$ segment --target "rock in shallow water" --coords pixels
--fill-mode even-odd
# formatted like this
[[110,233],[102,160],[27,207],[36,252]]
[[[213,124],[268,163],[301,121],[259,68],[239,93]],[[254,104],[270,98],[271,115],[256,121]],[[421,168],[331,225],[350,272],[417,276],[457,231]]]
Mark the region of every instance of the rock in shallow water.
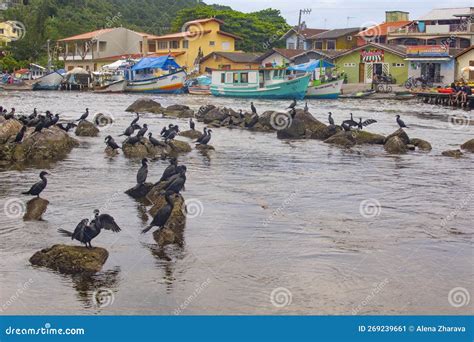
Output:
[[79,142],[57,127],[53,127],[43,130],[39,133],[34,133],[34,128],[28,128],[21,143],[12,143],[22,124],[15,120],[8,120],[8,122],[0,125],[0,140],[5,142],[0,144],[0,160],[11,162],[34,162],[52,160],[59,160],[64,158],[73,148],[78,146]]
[[472,139],[466,142],[462,145],[461,146],[462,149],[472,153],[474,153],[474,139]]
[[42,216],[46,211],[49,204],[49,201],[46,200],[41,198],[34,198],[27,202],[26,209],[26,211],[23,217],[24,221],[38,221],[42,220]]
[[[162,230],[158,229],[154,231],[153,236],[156,242],[161,245],[176,243],[181,243],[183,240],[183,233],[186,222],[186,211],[184,198],[179,194],[172,195],[172,200],[174,204],[172,213],[165,226]],[[157,211],[167,203],[163,195],[154,198],[153,205],[149,212],[152,216],[156,215]]]
[[285,124],[285,118],[281,116],[277,117],[275,113],[275,117],[269,119],[273,122],[273,126],[277,127],[277,135],[278,139],[316,139],[325,140],[334,134],[327,126],[313,117],[310,113],[300,109],[298,109],[294,118],[292,118],[290,114],[283,113],[289,118],[288,124]]
[[405,131],[401,128],[399,129],[390,135],[386,137],[386,141],[387,143],[389,139],[396,136],[397,137],[401,139],[401,140],[405,145],[410,144],[410,139]]
[[99,129],[92,123],[86,120],[82,120],[84,121],[79,122],[75,131],[76,136],[87,137],[96,137],[99,133]]
[[30,259],[31,264],[37,266],[46,267],[64,274],[95,273],[100,271],[107,259],[109,254],[105,249],[96,247],[92,248],[88,248],[79,246],[55,245],[50,248],[44,249],[34,254]]
[[420,139],[416,138],[412,138],[410,142],[419,149],[419,150],[428,152],[432,150],[432,148],[431,144],[427,141]]
[[149,98],[141,98],[137,100],[125,110],[128,112],[148,112],[152,113],[159,114],[163,113],[164,108],[161,105],[161,104]]
[[332,144],[344,147],[351,147],[355,145],[356,143],[355,136],[354,138],[353,132],[348,132],[342,131],[334,135],[325,140],[324,143]]
[[136,199],[140,199],[145,198],[150,191],[153,187],[153,183],[145,183],[136,186],[132,188],[125,191],[126,194]]
[[384,146],[384,148],[388,153],[395,154],[403,154],[407,152],[407,144],[398,136],[391,136],[387,141]]
[[354,131],[353,131],[356,144],[378,144],[382,145],[385,143],[386,139],[383,135],[373,133],[366,131],[361,131],[363,130],[357,131],[358,130]]
[[454,158],[461,158],[464,154],[460,151],[462,150],[448,150],[441,153],[443,154],[441,155]]
[[189,130],[178,133],[180,134],[178,135],[181,136],[194,140],[201,138],[203,135],[203,133],[196,130]]

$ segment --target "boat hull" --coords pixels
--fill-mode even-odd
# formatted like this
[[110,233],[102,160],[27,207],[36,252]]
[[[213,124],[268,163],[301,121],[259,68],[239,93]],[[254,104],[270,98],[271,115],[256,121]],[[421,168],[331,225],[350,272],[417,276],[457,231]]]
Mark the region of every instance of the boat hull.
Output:
[[126,92],[149,93],[166,93],[177,94],[182,93],[186,77],[186,73],[183,71],[179,71],[174,73],[154,78],[136,81],[131,81],[127,82],[125,89]]
[[309,86],[306,96],[307,98],[322,99],[337,99],[341,93],[343,83],[343,79],[338,79],[340,80],[333,81],[318,85],[313,86]]
[[211,95],[210,87],[208,86],[189,86],[188,89],[189,94],[196,95]]
[[33,85],[33,90],[58,90],[64,78],[62,75],[55,71],[50,73],[35,80],[35,82]]
[[211,86],[211,91],[212,95],[220,97],[256,98],[271,99],[302,99],[305,97],[308,87],[310,75],[306,75],[294,79],[270,85],[260,89],[258,86],[252,87],[243,87],[221,86],[215,85]]
[[93,92],[98,93],[117,93],[124,92],[127,84],[128,83],[124,80],[118,80],[107,85],[96,87],[94,88]]

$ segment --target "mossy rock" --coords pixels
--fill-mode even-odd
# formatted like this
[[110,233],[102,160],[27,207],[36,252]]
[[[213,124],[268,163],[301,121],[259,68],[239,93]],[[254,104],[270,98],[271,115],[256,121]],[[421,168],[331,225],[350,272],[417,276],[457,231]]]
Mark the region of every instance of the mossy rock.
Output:
[[197,144],[196,147],[197,150],[204,151],[213,151],[216,149],[211,145],[207,145]]
[[146,183],[138,185],[134,187],[125,191],[126,194],[136,199],[139,199],[146,198],[147,195],[153,187],[154,185],[151,183]]
[[163,108],[163,113],[168,116],[171,116],[179,118],[189,118],[194,117],[194,111],[192,110],[187,106],[183,105],[182,105],[177,104],[166,107],[164,110]]
[[104,152],[107,156],[112,157],[119,155],[119,150],[115,149],[110,148],[112,147],[107,146],[104,151]]
[[167,155],[172,150],[168,147],[164,148],[164,147],[155,146],[146,138],[142,138],[140,143],[133,145],[127,144],[125,140],[122,145],[123,154],[128,158],[154,158]]
[[50,248],[44,249],[34,254],[30,259],[31,264],[36,266],[45,267],[66,274],[95,273],[100,271],[108,258],[109,253],[105,249],[96,247],[92,248],[88,248],[79,246],[55,245]]
[[6,143],[10,140],[14,140],[17,134],[21,129],[23,125],[20,121],[13,119],[9,120],[5,120],[4,118],[0,116],[0,144],[4,144]]
[[180,136],[188,138],[194,140],[201,138],[203,135],[203,133],[199,131],[195,130],[188,130],[186,131],[180,132],[179,135]]
[[472,140],[469,140],[462,145],[461,146],[462,149],[472,153],[474,153],[474,139],[470,139]]
[[128,112],[148,112],[158,114],[162,114],[164,109],[161,105],[161,104],[149,98],[141,98],[137,100],[125,110]]
[[385,136],[378,134],[373,133],[366,131],[358,130],[360,131],[353,131],[356,144],[377,144],[382,145],[384,144],[386,140]]
[[384,148],[388,153],[395,154],[403,154],[407,152],[408,148],[407,149],[407,144],[398,136],[391,136],[387,141],[384,146]]
[[412,145],[416,146],[419,150],[423,151],[428,152],[432,150],[432,148],[431,144],[427,141],[421,139],[415,138],[414,138],[410,141]]
[[[173,243],[179,243],[183,241],[183,233],[186,222],[186,211],[184,198],[179,194],[173,194],[172,199],[174,204],[172,213],[165,226],[163,229],[154,231],[153,236],[156,242],[161,245]],[[159,209],[166,205],[166,201],[163,195],[161,195],[154,199],[153,206],[148,212],[153,216],[157,213]]]
[[457,159],[463,157],[464,154],[463,154],[461,150],[457,149],[459,150],[449,150],[442,152],[442,156],[445,156],[455,158]]
[[34,133],[34,128],[28,128],[21,143],[15,143],[11,142],[18,132],[16,131],[8,143],[0,144],[0,160],[16,163],[22,163],[27,162],[29,163],[60,160],[66,157],[69,152],[75,147],[79,146],[79,142],[57,127],[52,127],[39,133]]
[[83,120],[79,122],[75,131],[76,136],[87,137],[97,137],[100,131],[94,124],[86,120]]
[[333,135],[324,141],[324,143],[338,145],[336,146],[344,147],[348,148],[353,146],[356,145],[356,140],[353,134],[353,132],[348,132],[342,131]]
[[398,130],[386,137],[386,142],[391,138],[396,136],[396,137],[400,138],[405,145],[410,144],[410,139],[406,132],[401,128]]
[[281,129],[277,129],[277,139],[314,139],[325,140],[335,133],[330,132],[328,126],[313,117],[312,114],[301,109],[298,109],[294,118],[291,118],[291,114],[283,113],[287,118],[290,118],[287,125],[279,124],[285,121],[280,121],[275,117],[269,120],[275,121],[275,126]]
[[191,152],[192,149],[189,143],[174,139],[176,140],[169,141],[168,144],[169,148],[170,146],[170,150],[168,150],[168,154],[172,155],[175,154],[187,153]]
[[46,200],[41,198],[34,198],[27,202],[26,209],[26,211],[23,217],[24,221],[38,221],[42,220],[42,216],[46,211],[49,204],[49,201]]

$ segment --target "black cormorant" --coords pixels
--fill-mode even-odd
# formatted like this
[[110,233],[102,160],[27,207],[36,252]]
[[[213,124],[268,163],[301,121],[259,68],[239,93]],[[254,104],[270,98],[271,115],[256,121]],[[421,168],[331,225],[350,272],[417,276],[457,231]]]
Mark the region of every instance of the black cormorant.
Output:
[[173,210],[173,208],[174,204],[170,197],[174,194],[173,193],[172,191],[166,191],[165,194],[165,199],[167,204],[159,209],[153,219],[151,223],[144,229],[142,231],[143,234],[148,232],[148,231],[154,227],[163,228],[167,222],[170,217]]
[[253,114],[257,114],[257,112],[256,108],[253,103],[252,101],[251,103],[251,110]]
[[137,136],[132,136],[128,138],[124,141],[124,144],[134,145],[141,142],[141,137]]
[[203,145],[207,145],[209,142],[211,138],[211,134],[212,130],[210,128],[207,132],[206,136],[205,136],[197,143]]
[[195,143],[200,143],[202,140],[207,134],[207,127],[204,127],[203,131],[203,135],[195,141],[197,142]]
[[294,119],[296,115],[296,109],[294,108],[292,108],[290,112],[291,118]]
[[305,103],[304,112],[307,113],[308,113],[309,109],[308,107],[308,103],[306,101]]
[[132,126],[127,127],[123,134],[118,135],[120,136],[126,136],[130,137],[134,132],[135,130],[134,125],[130,125]]
[[147,132],[148,128],[147,124],[143,124],[143,127],[138,131],[137,136],[142,137],[144,137],[145,133]]
[[15,108],[12,108],[10,112],[10,113],[4,115],[4,118],[7,120],[13,119],[15,114]]
[[293,101],[287,109],[292,109],[296,107],[297,103],[296,99],[293,99]]
[[47,186],[47,182],[46,175],[48,175],[49,174],[45,171],[42,171],[40,174],[40,178],[41,180],[32,186],[29,191],[21,193],[24,195],[28,195],[37,196],[39,199],[39,196],[41,193],[45,188]]
[[142,161],[142,165],[138,171],[136,177],[138,186],[139,185],[144,184],[147,178],[148,172],[148,160],[147,158],[143,158]]
[[109,230],[113,232],[120,232],[121,228],[118,226],[113,217],[107,214],[100,214],[100,210],[94,210],[94,219],[89,223],[89,219],[83,219],[77,226],[73,233],[63,229],[58,229],[58,232],[62,235],[66,237],[71,237],[72,240],[76,240],[80,242],[85,244],[87,248],[92,248],[91,241],[100,234],[102,229]]
[[69,132],[69,130],[75,127],[77,127],[77,125],[71,122],[67,123],[65,127],[64,125],[60,123],[56,124],[56,126],[63,130],[67,132]]
[[77,120],[75,121],[82,121],[86,120],[89,115],[89,110],[90,109],[86,108],[86,112]]
[[329,112],[328,119],[330,125],[335,125],[334,119],[332,118],[332,114],[333,113]]
[[108,135],[105,139],[105,141],[108,147],[112,148],[113,150],[120,149],[122,148],[115,142],[115,141],[112,136]]
[[169,162],[170,162],[170,164],[164,171],[162,175],[162,176],[158,182],[164,181],[168,179],[177,173],[177,159],[175,158],[171,158]]
[[358,128],[361,130],[362,130],[364,126],[365,127],[369,125],[377,122],[376,120],[372,119],[368,119],[364,121],[363,122],[361,117],[358,124]]
[[25,125],[23,125],[19,132],[17,134],[15,138],[14,143],[21,143],[24,137],[25,131],[26,133],[27,126]]
[[136,113],[136,118],[133,119],[130,125],[130,126],[134,126],[139,121],[140,117],[139,118],[139,113]]
[[343,123],[350,127],[357,127],[358,125],[358,123],[353,119],[353,115],[354,114],[350,113],[351,119],[347,120],[346,119]]
[[41,117],[39,122],[38,123],[35,127],[34,133],[40,133],[45,126],[45,119]]
[[182,165],[181,165],[176,168],[179,170],[179,173],[171,178],[170,177],[170,182],[167,186],[165,190],[167,191],[171,191],[175,193],[179,193],[184,187],[186,180],[186,166]]
[[190,118],[189,123],[190,128],[191,130],[195,130],[195,124],[192,118]]
[[154,146],[157,147],[157,146],[161,147],[165,147],[164,143],[160,141],[153,137],[151,131],[148,135],[150,143]]
[[408,128],[405,124],[403,120],[400,117],[400,115],[397,115],[396,118],[396,120],[400,128]]

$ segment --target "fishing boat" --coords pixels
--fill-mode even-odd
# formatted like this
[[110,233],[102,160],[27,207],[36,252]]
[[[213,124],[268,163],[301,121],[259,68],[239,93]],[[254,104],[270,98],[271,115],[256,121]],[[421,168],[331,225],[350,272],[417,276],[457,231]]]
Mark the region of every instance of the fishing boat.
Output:
[[117,93],[124,92],[127,85],[127,81],[124,79],[117,79],[119,80],[109,81],[99,85],[94,85],[93,90],[93,92],[98,93]]
[[57,71],[53,71],[41,77],[37,78],[33,84],[33,90],[58,90],[64,78],[62,74]]
[[210,87],[211,83],[211,78],[208,76],[203,75],[196,78],[187,81],[187,89],[189,94],[196,95],[211,95]]
[[93,73],[94,78],[93,87],[93,92],[98,93],[117,93],[124,92],[127,84],[125,77],[125,69],[131,66],[131,61],[125,60],[119,60],[111,64],[102,66],[101,70]]
[[212,82],[210,88],[212,95],[217,96],[251,98],[282,99],[304,99],[309,84],[310,74],[298,75],[289,75],[286,68],[262,68],[260,69],[219,70],[212,70]]
[[330,73],[331,69],[335,68],[335,65],[324,60],[315,60],[307,63],[291,66],[287,69],[296,73],[311,73],[311,78],[306,95],[306,98],[324,99],[337,99],[340,95],[344,80],[340,77],[333,77]]
[[130,68],[126,74],[127,82],[125,89],[126,92],[149,93],[182,93],[187,74],[175,61],[173,57],[169,56],[162,56],[160,57],[149,57],[143,58]]

